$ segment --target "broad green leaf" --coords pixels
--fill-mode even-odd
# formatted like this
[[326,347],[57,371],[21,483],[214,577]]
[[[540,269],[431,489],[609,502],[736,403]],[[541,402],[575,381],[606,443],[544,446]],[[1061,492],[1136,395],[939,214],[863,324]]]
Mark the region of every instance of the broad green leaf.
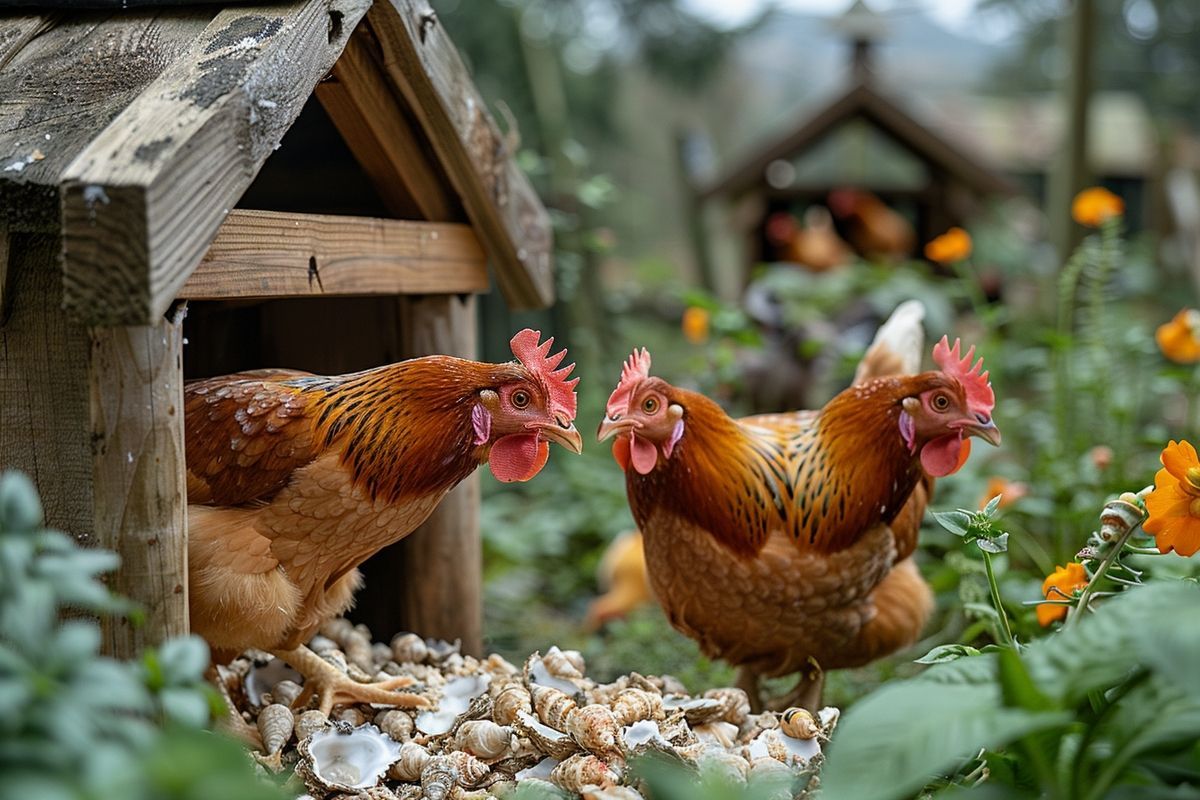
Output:
[[961,537],[967,535],[971,519],[969,515],[962,511],[951,511],[947,512],[931,512],[937,522],[950,532]]
[[209,647],[202,638],[195,635],[170,639],[163,644],[159,651],[159,660],[165,682],[169,685],[185,681],[195,681],[201,678],[210,661]]
[[[962,761],[983,749],[1000,747],[1030,733],[1067,725],[1073,717],[1065,712],[1037,712],[1001,707],[999,689],[993,685],[970,685],[938,684],[927,681],[914,681],[888,685],[853,706],[840,723],[829,749],[821,780],[823,800],[889,800],[910,796],[939,774],[953,769]],[[930,672],[944,668],[937,665]]]
[[989,500],[982,512],[985,516],[990,517],[994,515],[998,508],[1002,498],[1002,493],[1001,495],[997,495]]
[[951,662],[961,658],[980,655],[980,651],[976,648],[961,644],[950,644],[936,647],[920,658],[915,659],[914,663],[927,664],[935,664]]
[[976,540],[976,544],[981,550],[990,554],[999,554],[1007,551],[1007,542],[1009,537],[1009,533],[1003,533],[991,538],[982,537]]
[[1035,711],[1049,710],[1055,708],[1053,703],[1034,683],[1019,654],[1014,649],[1006,648],[998,652],[998,673],[1003,700],[1006,706]]

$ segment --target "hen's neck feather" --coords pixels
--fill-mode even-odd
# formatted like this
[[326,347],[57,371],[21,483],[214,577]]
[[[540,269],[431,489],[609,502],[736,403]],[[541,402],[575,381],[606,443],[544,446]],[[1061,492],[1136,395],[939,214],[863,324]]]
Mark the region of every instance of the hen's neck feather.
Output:
[[372,498],[393,502],[433,492],[450,490],[487,459],[487,447],[475,445],[471,413],[480,391],[516,378],[516,364],[489,365],[445,356],[432,356],[403,362],[344,376],[310,379],[301,388],[317,394],[315,402],[316,435],[324,446],[341,449],[341,462]]
[[677,390],[677,399],[685,409],[685,432],[673,455],[645,477],[630,470],[627,477],[631,506],[638,524],[642,526],[659,507],[700,525],[731,550],[747,557],[759,551],[772,531],[780,531],[794,539],[798,547],[829,551],[842,549],[875,524],[893,520],[922,475],[917,458],[907,450],[899,431],[900,400],[912,392],[911,378],[889,378],[850,389],[831,400],[820,412],[804,412],[734,421],[713,401],[694,393]]

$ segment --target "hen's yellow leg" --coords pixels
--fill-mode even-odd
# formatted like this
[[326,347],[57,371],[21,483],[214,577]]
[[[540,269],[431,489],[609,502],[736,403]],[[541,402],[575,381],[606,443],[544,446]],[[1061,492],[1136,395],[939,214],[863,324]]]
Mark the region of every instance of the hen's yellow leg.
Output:
[[409,675],[372,683],[364,683],[354,680],[323,659],[307,647],[303,645],[294,649],[272,651],[273,655],[283,660],[304,676],[304,690],[294,703],[294,707],[302,707],[314,694],[318,699],[319,709],[327,715],[336,704],[375,703],[411,708],[428,707],[433,704],[428,698],[420,694],[397,690],[413,686],[417,681]]

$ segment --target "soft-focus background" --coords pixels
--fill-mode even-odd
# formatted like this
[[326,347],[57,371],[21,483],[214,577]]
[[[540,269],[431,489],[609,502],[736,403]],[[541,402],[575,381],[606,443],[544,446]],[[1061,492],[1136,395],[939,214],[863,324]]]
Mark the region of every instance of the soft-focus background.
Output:
[[[819,406],[844,385],[878,322],[903,298],[926,302],[930,343],[944,332],[978,344],[992,371],[1004,448],[976,454],[962,472],[940,482],[934,508],[968,507],[1002,492],[1011,549],[999,560],[1002,595],[1023,641],[1039,635],[1032,607],[1044,577],[1083,546],[1105,497],[1151,483],[1162,445],[1194,431],[1198,373],[1161,353],[1153,332],[1194,301],[1200,267],[1200,6],[1190,0],[642,0],[434,0],[434,5],[555,218],[561,303],[551,313],[511,318],[498,301],[483,308],[484,355],[504,360],[509,332],[528,322],[552,331],[581,365],[580,429],[593,430],[630,348],[649,346],[657,375],[711,394],[736,413]],[[532,484],[502,487],[485,475],[486,625],[489,646],[516,661],[551,644],[581,649],[598,680],[631,670],[675,674],[694,691],[732,679],[727,667],[701,659],[693,643],[674,632],[634,579],[593,609],[605,548],[632,525],[621,475],[606,445],[591,444],[580,458],[556,457]],[[930,521],[919,559],[940,600],[925,640],[887,661],[830,677],[826,700],[843,706],[889,677],[913,671],[912,659],[940,643],[991,641],[983,563]],[[1107,187],[1124,201],[1125,215],[1103,234],[1071,218],[1072,196],[1090,185]],[[1157,559],[1151,569],[1196,570],[1189,560]],[[932,246],[925,246],[952,227],[966,229]]]

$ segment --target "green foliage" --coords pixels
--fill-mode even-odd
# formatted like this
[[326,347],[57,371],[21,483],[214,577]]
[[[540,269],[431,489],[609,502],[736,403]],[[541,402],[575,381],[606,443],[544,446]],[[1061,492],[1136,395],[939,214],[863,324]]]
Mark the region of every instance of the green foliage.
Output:
[[270,800],[281,796],[277,789],[256,779],[240,746],[201,729],[222,703],[201,677],[209,661],[207,645],[197,637],[176,638],[144,653],[140,662],[122,663],[99,655],[101,633],[97,621],[80,615],[109,615],[131,612],[130,602],[110,594],[99,577],[119,564],[115,553],[78,547],[69,536],[44,528],[36,491],[24,474],[0,472],[0,776],[0,798],[160,800],[223,797]]
[[[970,654],[933,666],[917,679],[892,683],[859,703],[845,715],[830,746],[822,777],[823,797],[882,799],[909,797],[937,774],[952,773],[946,785],[964,787],[986,774],[994,797],[1101,798],[1122,784],[1172,793],[1200,780],[1200,684],[1196,680],[1200,643],[1194,624],[1200,589],[1188,582],[1167,582],[1130,590],[1075,626],[1022,648]],[[1004,767],[979,771],[973,761]]]

